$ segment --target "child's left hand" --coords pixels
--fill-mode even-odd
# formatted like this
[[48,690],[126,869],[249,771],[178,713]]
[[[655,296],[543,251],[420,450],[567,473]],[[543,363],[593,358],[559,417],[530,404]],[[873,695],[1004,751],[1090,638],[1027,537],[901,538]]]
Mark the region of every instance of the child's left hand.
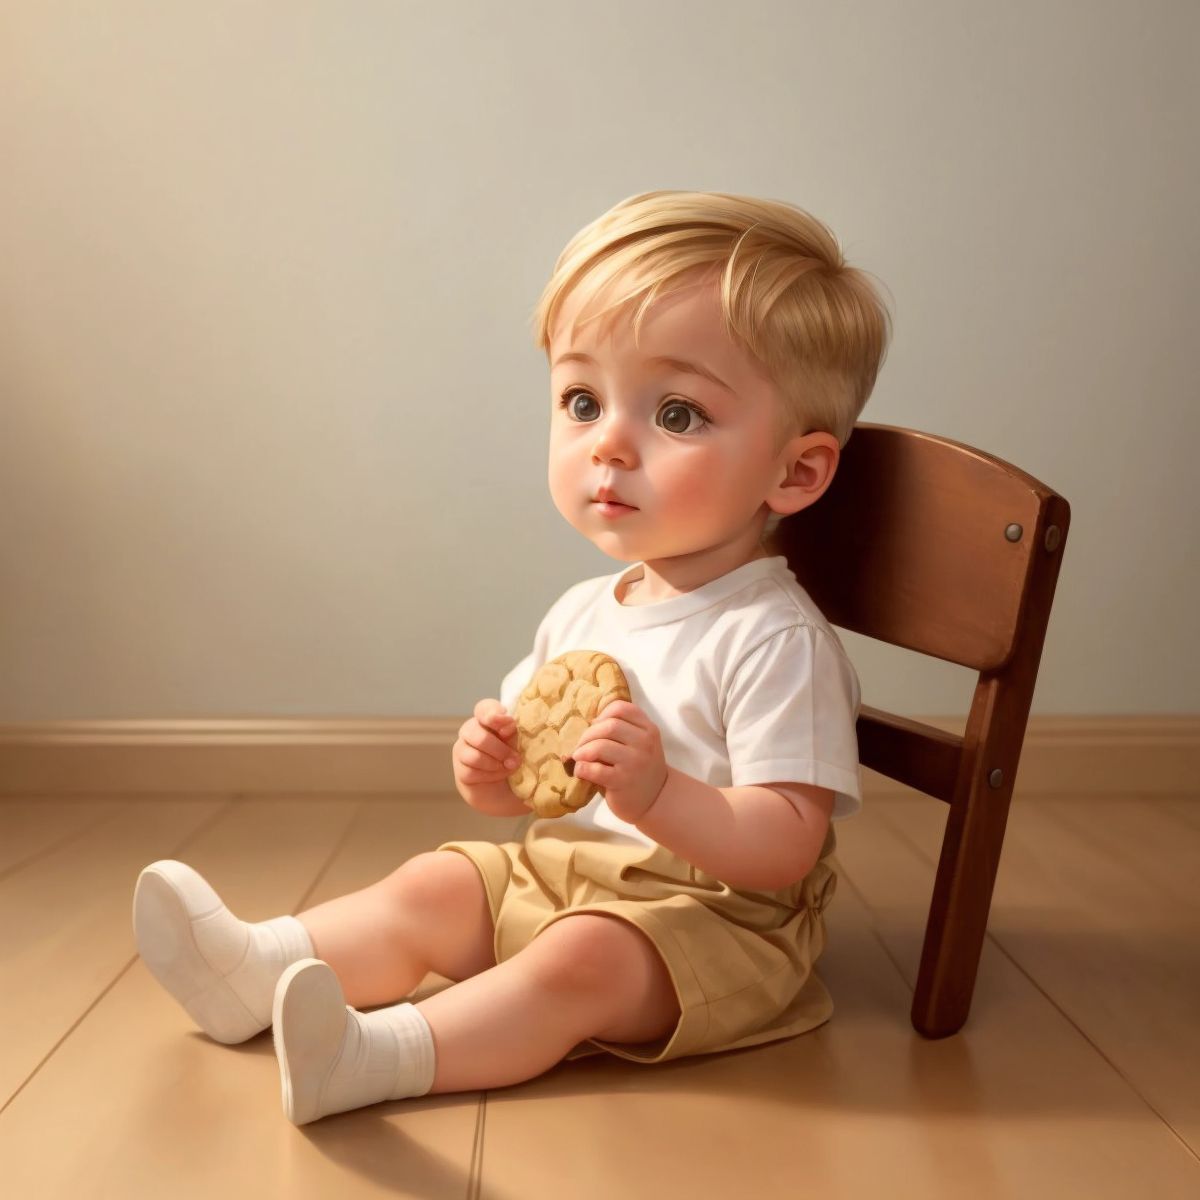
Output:
[[642,817],[658,797],[667,779],[668,773],[658,727],[636,704],[618,700],[607,705],[582,734],[571,757],[575,760],[574,775],[599,785],[609,807],[617,817],[632,824]]

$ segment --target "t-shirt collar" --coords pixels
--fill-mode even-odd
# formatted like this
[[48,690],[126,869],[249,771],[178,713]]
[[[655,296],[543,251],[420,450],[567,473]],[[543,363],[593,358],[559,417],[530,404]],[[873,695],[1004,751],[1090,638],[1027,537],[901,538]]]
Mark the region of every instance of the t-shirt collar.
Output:
[[631,629],[645,628],[679,620],[693,615],[726,599],[753,582],[781,571],[790,572],[785,555],[754,559],[695,589],[654,603],[641,605],[624,605],[619,602],[616,595],[620,582],[644,568],[644,562],[636,563],[607,578],[602,597],[602,606],[605,613],[624,628]]

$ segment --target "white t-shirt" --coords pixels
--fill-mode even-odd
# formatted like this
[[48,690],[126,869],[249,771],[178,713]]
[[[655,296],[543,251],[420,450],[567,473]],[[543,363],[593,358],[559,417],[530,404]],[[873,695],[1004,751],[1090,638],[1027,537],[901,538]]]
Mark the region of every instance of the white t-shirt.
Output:
[[[860,698],[860,681],[838,637],[791,571],[784,556],[755,559],[694,590],[653,604],[625,605],[616,598],[622,580],[642,575],[643,564],[574,584],[551,606],[537,629],[532,651],[505,675],[498,697],[511,715],[519,695],[542,664],[571,650],[601,651],[618,661],[629,684],[632,701],[659,726],[666,764],[717,788],[792,782],[828,787],[836,792],[832,820],[846,819],[861,809],[861,781],[856,730]],[[623,835],[652,847],[657,844],[632,825],[616,817],[599,793],[585,807],[556,820]]]

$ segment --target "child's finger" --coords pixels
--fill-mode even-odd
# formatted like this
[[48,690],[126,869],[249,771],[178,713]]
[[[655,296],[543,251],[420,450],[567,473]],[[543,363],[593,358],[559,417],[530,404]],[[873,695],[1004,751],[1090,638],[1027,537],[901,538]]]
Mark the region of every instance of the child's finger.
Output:
[[[582,755],[582,760],[603,766],[610,767],[616,766],[622,763],[633,761],[636,752],[634,748],[613,740],[604,739],[595,741]],[[579,751],[577,746],[575,754],[579,758]]]
[[612,700],[595,716],[595,722],[607,718],[611,718],[617,721],[627,721],[633,724],[639,724],[643,714],[636,706],[629,702],[618,700]]
[[516,719],[509,715],[505,709],[501,708],[486,713],[478,719],[484,727],[496,733],[500,737],[507,738],[516,732]]
[[468,730],[463,739],[472,747],[506,769],[515,769],[520,761],[512,762],[516,756],[514,747],[480,723],[476,722],[476,727]]
[[485,728],[496,730],[504,723],[513,721],[504,707],[498,700],[481,700],[476,705],[473,715],[476,721]]
[[500,734],[505,734],[516,729],[516,720],[505,711],[502,710],[489,716],[485,723],[487,727]]

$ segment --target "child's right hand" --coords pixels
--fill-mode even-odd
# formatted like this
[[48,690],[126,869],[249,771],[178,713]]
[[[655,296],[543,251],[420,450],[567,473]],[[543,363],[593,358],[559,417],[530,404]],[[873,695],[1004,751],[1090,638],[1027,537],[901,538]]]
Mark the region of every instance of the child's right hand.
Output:
[[452,751],[453,772],[457,784],[468,787],[505,781],[519,766],[516,723],[498,699],[483,699],[476,704],[473,717],[462,725]]

